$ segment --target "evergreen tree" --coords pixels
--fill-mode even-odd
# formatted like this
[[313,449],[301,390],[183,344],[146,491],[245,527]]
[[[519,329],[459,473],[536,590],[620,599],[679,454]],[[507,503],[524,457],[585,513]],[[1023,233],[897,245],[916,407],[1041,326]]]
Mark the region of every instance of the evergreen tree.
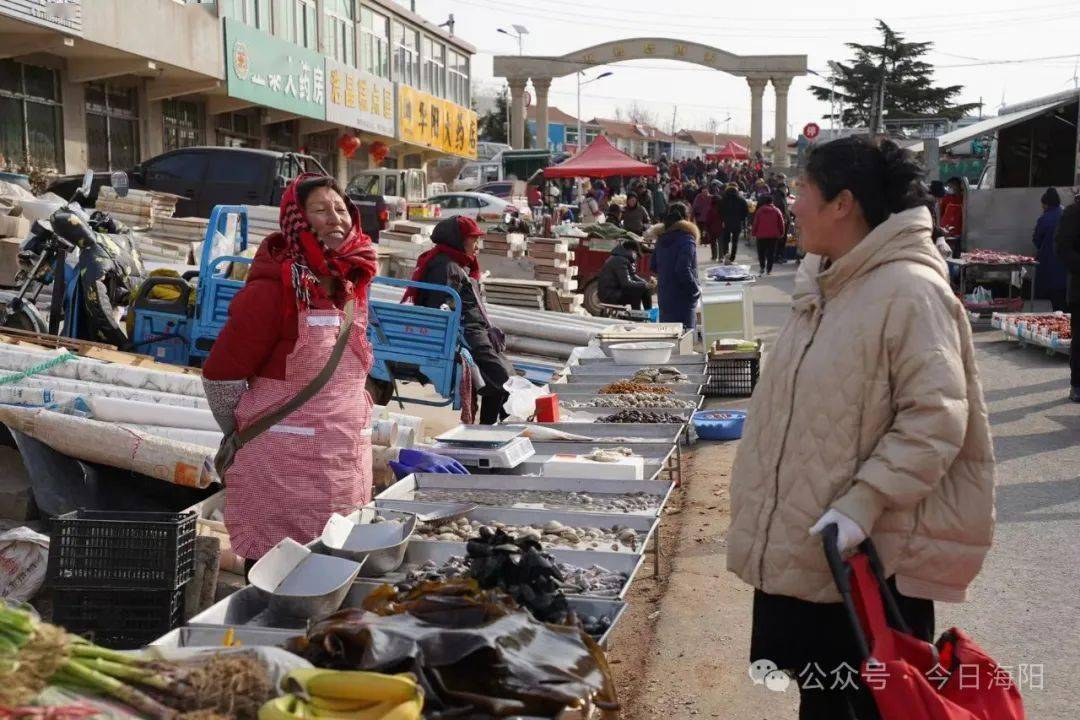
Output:
[[[508,114],[509,96],[505,91],[496,96],[494,107],[486,114],[479,118],[478,125],[479,139],[483,141],[509,144]],[[525,143],[527,147],[531,146],[533,137],[526,121],[525,134]]]
[[878,127],[879,108],[884,94],[884,119],[891,128],[903,128],[906,120],[939,117],[957,120],[979,105],[975,103],[954,105],[953,99],[963,90],[961,85],[938,87],[932,81],[933,66],[921,59],[934,45],[930,42],[910,42],[879,19],[877,28],[882,34],[882,43],[878,45],[846,43],[856,53],[850,64],[830,63],[833,71],[830,77],[833,87],[811,86],[811,90],[819,100],[828,101],[833,97],[843,102],[843,112],[836,117],[844,127],[868,126],[875,134],[885,129]]

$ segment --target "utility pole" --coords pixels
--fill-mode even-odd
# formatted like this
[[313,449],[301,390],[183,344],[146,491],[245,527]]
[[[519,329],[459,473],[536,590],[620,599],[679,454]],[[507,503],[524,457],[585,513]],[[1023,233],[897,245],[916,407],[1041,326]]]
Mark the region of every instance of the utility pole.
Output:
[[671,136],[672,140],[671,145],[671,159],[674,160],[675,152],[675,137],[676,127],[677,109],[677,105],[674,105],[673,109],[673,113],[671,127]]

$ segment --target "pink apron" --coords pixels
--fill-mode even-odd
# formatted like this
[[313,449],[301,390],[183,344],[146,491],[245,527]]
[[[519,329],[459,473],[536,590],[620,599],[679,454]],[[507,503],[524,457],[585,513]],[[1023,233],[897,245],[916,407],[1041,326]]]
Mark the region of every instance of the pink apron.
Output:
[[[234,552],[244,558],[257,559],[286,537],[305,544],[320,535],[329,516],[335,512],[346,514],[371,499],[372,473],[371,425],[372,401],[364,385],[374,358],[366,335],[366,306],[358,300],[352,333],[336,371],[320,392],[287,418],[240,449],[225,478],[226,494],[225,518]],[[326,365],[345,314],[337,310],[306,310],[299,313],[297,343],[286,361],[286,381],[255,376],[234,412],[240,429],[297,395]]]

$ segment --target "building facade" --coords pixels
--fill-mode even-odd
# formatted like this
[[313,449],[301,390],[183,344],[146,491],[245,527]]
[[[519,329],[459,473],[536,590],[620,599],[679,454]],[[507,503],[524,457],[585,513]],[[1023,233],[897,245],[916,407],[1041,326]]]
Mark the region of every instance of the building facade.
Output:
[[[169,150],[196,145],[219,145],[308,152],[343,182],[352,172],[376,164],[371,154],[387,156],[382,165],[417,167],[443,156],[476,157],[476,115],[469,110],[472,46],[391,0],[219,0],[208,2],[169,0],[0,0],[0,168],[33,168],[63,173],[130,168],[140,161]],[[361,140],[359,150],[349,159],[338,141],[351,134]]]

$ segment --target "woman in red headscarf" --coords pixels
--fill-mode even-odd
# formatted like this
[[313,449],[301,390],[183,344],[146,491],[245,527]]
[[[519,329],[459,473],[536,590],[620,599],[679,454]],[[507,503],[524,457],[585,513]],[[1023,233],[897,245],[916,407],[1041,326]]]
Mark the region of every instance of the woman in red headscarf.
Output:
[[372,241],[361,232],[359,213],[332,178],[306,173],[293,182],[283,195],[279,217],[280,231],[267,237],[257,252],[245,284],[229,306],[229,317],[203,368],[204,385],[211,410],[225,434],[245,428],[298,395],[326,367],[340,330],[352,309],[352,328],[346,348],[329,380],[317,394],[282,421],[241,447],[223,479],[226,486],[226,521],[234,552],[253,562],[287,536],[303,544],[318,536],[332,512],[348,512],[371,499],[371,426],[372,402],[364,386],[373,355],[366,334],[368,289],[378,267]]

